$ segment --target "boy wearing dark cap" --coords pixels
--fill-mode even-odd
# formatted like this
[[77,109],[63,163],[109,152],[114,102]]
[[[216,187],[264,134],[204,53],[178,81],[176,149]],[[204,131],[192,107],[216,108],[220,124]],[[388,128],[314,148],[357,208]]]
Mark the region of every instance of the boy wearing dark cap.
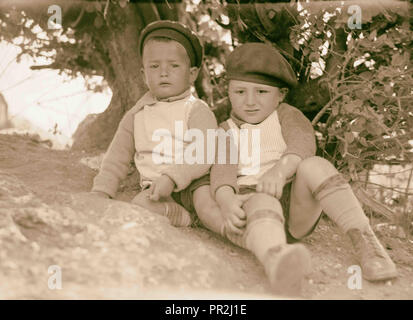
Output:
[[[149,91],[124,116],[103,160],[99,174],[95,177],[92,192],[104,197],[114,197],[121,179],[125,177],[128,171],[129,163],[133,158],[140,177],[140,183],[142,190],[131,202],[168,217],[174,226],[190,226],[192,217],[189,212],[193,211],[192,192],[201,185],[209,183],[200,178],[209,171],[211,165],[205,161],[201,164],[187,164],[180,160],[191,142],[184,138],[187,131],[195,128],[206,135],[207,129],[217,129],[216,118],[205,103],[191,94],[191,86],[196,79],[203,59],[203,48],[199,39],[190,29],[180,23],[166,20],[151,23],[142,31],[139,41],[139,49],[142,60],[142,74]],[[167,148],[160,148],[160,141],[169,142]]]
[[[263,265],[273,287],[276,291],[284,293],[299,293],[302,278],[309,271],[310,259],[307,249],[301,244],[287,244],[310,234],[314,229],[323,211],[351,238],[365,279],[374,281],[397,277],[396,267],[374,234],[362,209],[350,186],[329,161],[315,155],[316,148],[315,137],[311,123],[299,110],[283,102],[289,87],[295,86],[297,82],[293,71],[288,63],[277,50],[268,45],[260,43],[247,43],[236,48],[228,57],[226,66],[229,83],[229,97],[232,108],[230,118],[219,126],[225,130],[233,129],[236,146],[240,145],[240,130],[260,130],[260,171],[250,175],[241,162],[220,164],[216,161],[211,170],[211,193],[217,202],[221,212],[199,208],[197,212],[201,221],[212,230],[225,236],[233,242],[252,251]],[[231,159],[228,153],[226,159]]]

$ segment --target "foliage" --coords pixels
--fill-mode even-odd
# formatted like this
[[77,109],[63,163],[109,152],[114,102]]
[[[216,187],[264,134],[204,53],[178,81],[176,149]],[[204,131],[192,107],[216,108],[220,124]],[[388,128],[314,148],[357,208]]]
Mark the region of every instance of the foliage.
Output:
[[[29,56],[39,63],[47,62],[47,64],[35,65],[33,69],[51,68],[56,69],[72,78],[81,75],[86,79],[87,89],[101,92],[108,83],[95,83],[93,76],[98,75],[105,76],[106,80],[111,76],[108,68],[110,61],[105,44],[108,26],[107,21],[108,5],[124,7],[128,0],[87,0],[70,2],[61,0],[49,1],[45,0],[38,5],[17,1],[15,5],[4,5],[0,7],[0,23],[2,30],[0,34],[0,40],[9,42],[19,46],[21,50],[17,58],[17,63],[24,54]],[[57,29],[49,28],[48,23],[52,13],[48,13],[48,7],[54,4],[59,5],[62,9],[62,27]],[[116,21],[111,23],[111,28],[121,28],[123,21]]]
[[[300,70],[301,77],[320,77],[319,85],[329,87],[330,101],[324,106],[313,120],[313,125],[317,131],[319,152],[335,164],[340,171],[349,177],[354,185],[373,190],[373,185],[369,179],[369,173],[381,166],[407,165],[413,163],[413,66],[411,57],[413,33],[406,18],[393,13],[376,15],[359,30],[351,30],[345,25],[337,23],[337,16],[330,12],[331,19],[325,22],[326,12],[321,12],[319,16],[311,15],[299,16],[301,23],[293,28],[290,38],[295,48],[303,54],[301,60],[306,67],[304,73]],[[407,177],[402,185],[408,184],[403,189],[400,185],[389,188],[385,179],[378,185],[374,185],[374,189],[387,190],[386,196],[379,199],[381,203],[392,205],[393,210],[403,212],[405,222],[403,226],[412,229],[411,223],[412,219],[410,202],[413,195],[411,185],[412,168],[407,166]],[[346,36],[345,48],[336,36],[342,27]],[[342,63],[329,69],[328,62],[332,56]],[[311,69],[317,67],[318,74]]]
[[229,108],[227,96],[227,83],[225,77],[225,58],[233,48],[233,39],[231,35],[230,27],[227,25],[229,21],[225,4],[218,0],[208,0],[197,3],[199,1],[189,0],[185,1],[187,15],[181,15],[181,21],[191,26],[199,35],[203,43],[205,55],[203,69],[201,73],[202,90],[196,89],[201,98],[207,101],[210,106],[219,120],[225,119],[228,115]]
[[[331,100],[323,109],[313,122],[320,133],[319,146],[323,151],[338,167],[341,171],[351,175],[364,169],[371,168],[374,163],[400,164],[411,163],[413,159],[413,155],[410,150],[412,146],[407,142],[413,139],[413,116],[411,107],[413,100],[413,85],[411,52],[413,35],[407,22],[394,14],[390,17],[376,16],[370,24],[364,26],[362,30],[348,30],[347,49],[342,55],[343,61],[338,72],[329,75],[322,81],[328,85],[331,95]],[[320,57],[320,51],[324,40],[319,37],[311,37],[303,48],[303,54],[309,62],[313,62]],[[324,121],[319,121],[324,112],[328,115]],[[330,149],[332,143],[336,144],[336,148]]]

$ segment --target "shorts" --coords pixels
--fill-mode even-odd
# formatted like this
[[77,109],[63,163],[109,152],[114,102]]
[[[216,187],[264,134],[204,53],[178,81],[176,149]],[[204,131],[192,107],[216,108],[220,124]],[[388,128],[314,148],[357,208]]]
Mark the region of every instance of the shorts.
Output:
[[[289,230],[289,215],[291,195],[292,181],[290,181],[284,186],[282,196],[280,200],[280,203],[283,209],[283,213],[285,220],[284,228],[286,233],[287,243],[294,243],[299,241],[311,234],[315,229],[319,222],[321,218],[321,214],[313,226],[302,238],[298,239],[292,236]],[[239,193],[241,194],[245,194],[253,192],[256,192],[256,184],[251,186],[241,186]]]
[[195,227],[200,225],[200,221],[196,213],[193,200],[193,192],[200,187],[206,185],[210,185],[210,175],[208,174],[197,179],[192,181],[190,185],[185,189],[178,192],[173,192],[171,195],[175,202],[176,202],[185,208],[190,214],[193,222],[191,226]]

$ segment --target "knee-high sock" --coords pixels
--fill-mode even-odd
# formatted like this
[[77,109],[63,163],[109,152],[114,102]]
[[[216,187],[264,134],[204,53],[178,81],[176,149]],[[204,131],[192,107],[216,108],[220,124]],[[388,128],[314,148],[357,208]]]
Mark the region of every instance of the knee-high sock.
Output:
[[364,212],[358,200],[354,194],[350,186],[341,175],[336,175],[329,178],[318,187],[313,193],[314,197],[319,201],[324,212],[329,218],[333,220],[344,233],[353,228],[362,230],[369,227],[369,221]]
[[244,236],[244,240],[246,248],[253,252],[261,263],[264,263],[265,259],[264,259],[267,252],[270,248],[286,243],[286,237],[284,229],[282,212],[281,214],[270,210],[259,210],[250,215],[247,216],[247,227]]

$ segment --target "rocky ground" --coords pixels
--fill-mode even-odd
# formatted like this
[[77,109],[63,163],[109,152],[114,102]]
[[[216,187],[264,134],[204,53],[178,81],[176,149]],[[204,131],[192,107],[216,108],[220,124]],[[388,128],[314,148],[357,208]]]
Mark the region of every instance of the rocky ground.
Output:
[[[105,200],[88,195],[96,171],[85,165],[84,158],[93,155],[68,151],[51,150],[36,139],[14,135],[0,135],[0,299],[241,299],[245,298],[274,299],[279,297],[272,295],[262,268],[252,255],[204,229],[182,228],[172,227],[165,218],[128,203],[136,192],[132,176],[124,182],[116,200]],[[400,274],[398,279],[382,283],[362,282],[362,289],[349,289],[347,284],[349,278],[348,267],[356,263],[352,254],[350,241],[327,219],[323,219],[314,233],[304,241],[312,254],[312,271],[305,280],[303,294],[305,299],[413,299],[413,244],[411,240],[398,237],[398,233],[386,224],[378,232],[379,237],[396,263]]]

